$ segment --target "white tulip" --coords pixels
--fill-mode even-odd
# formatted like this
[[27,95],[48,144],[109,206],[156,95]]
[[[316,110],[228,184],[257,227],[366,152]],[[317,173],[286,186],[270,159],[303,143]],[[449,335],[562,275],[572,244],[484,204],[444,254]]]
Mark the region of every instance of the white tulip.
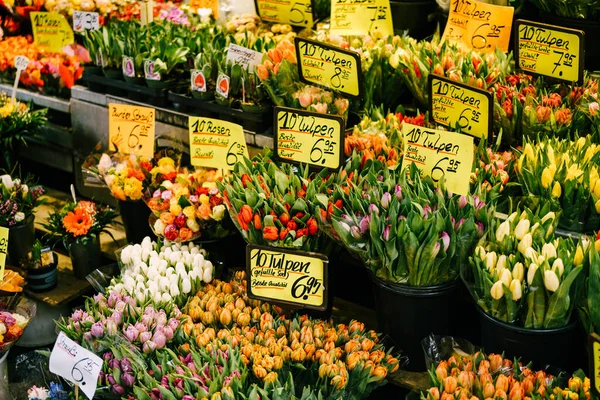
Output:
[[141,263],[142,262],[141,257],[137,254],[133,254],[132,257],[131,265],[137,265]]
[[553,292],[554,292],[558,289],[560,285],[560,281],[557,275],[554,271],[550,270],[546,270],[548,271],[544,271],[544,284],[547,290]]
[[2,184],[8,191],[11,191],[13,188],[14,187],[14,183],[10,176],[10,175],[5,174],[0,177]]
[[187,267],[188,265],[188,267],[192,265],[194,257],[192,254],[188,253],[186,253],[184,262]]
[[557,258],[553,263],[552,266],[552,270],[556,273],[559,278],[562,277],[562,276],[564,272],[564,267],[563,262],[561,258]]
[[159,275],[158,274],[157,270],[153,269],[149,269],[147,273],[147,278],[151,280],[155,275]]
[[138,303],[144,303],[146,300],[145,294],[144,294],[143,290],[138,290],[136,294],[136,297],[138,301]]
[[510,284],[510,289],[512,293],[512,299],[516,301],[520,299],[522,296],[522,288],[521,281],[517,279],[513,279]]
[[180,292],[179,288],[177,284],[172,284],[170,288],[170,293],[171,297],[175,297],[179,295],[180,293]]
[[172,250],[170,247],[165,247],[161,253],[162,253],[164,259],[168,260],[173,251]]
[[149,259],[150,253],[150,249],[146,247],[143,247],[141,253],[141,258],[143,261],[147,261]]
[[533,233],[534,233],[536,229],[540,227],[540,224],[537,222],[531,227],[529,232],[533,235]]
[[511,273],[508,269],[504,269],[501,274],[500,280],[505,286],[509,286],[512,279],[512,277]]
[[181,244],[180,251],[183,253],[187,252],[189,249],[189,247],[187,243],[183,243],[185,244]]
[[162,299],[162,293],[159,291],[157,291],[153,293],[153,301],[156,303],[160,303]]
[[166,260],[161,260],[157,271],[161,274],[164,274],[167,269],[169,264],[168,263]]
[[203,280],[206,284],[207,283],[211,282],[212,278],[212,268],[213,267],[204,269],[203,274]]
[[163,277],[160,278],[159,285],[161,291],[165,291],[170,286],[170,282],[169,278],[163,276]]
[[513,212],[507,219],[507,221],[511,222],[514,221],[514,220],[517,216],[517,212]]
[[126,265],[128,265],[131,261],[131,246],[128,246],[124,248],[121,253],[121,262]]
[[158,258],[159,256],[159,254],[155,251],[157,250],[153,250],[150,252],[150,256],[151,258],[154,257]]
[[151,248],[153,245],[153,243],[150,237],[148,236],[146,236],[142,241],[142,246],[146,246]]
[[201,248],[200,247],[199,252],[200,254],[204,256],[202,257],[205,257],[205,259],[208,253],[205,249]]
[[[142,262],[139,266],[141,271],[145,274],[147,274],[147,273],[149,269],[148,265],[144,262]],[[153,269],[155,269],[154,267]]]
[[557,253],[556,249],[552,243],[545,243],[542,248],[542,252],[541,252],[544,257],[549,260],[550,259],[555,258],[557,257]]
[[517,240],[521,240],[529,231],[530,225],[530,221],[527,219],[523,219],[521,220],[520,220],[515,228],[514,232],[517,239]]
[[532,243],[532,237],[531,233],[527,233],[521,238],[519,243],[518,245],[518,249],[523,255],[527,249],[531,247]]
[[548,220],[550,219],[554,220],[556,215],[555,214],[554,212],[548,212],[543,218],[542,216],[541,222],[544,223]]
[[154,293],[158,291],[158,286],[155,281],[150,281],[148,284],[148,288],[150,292]]
[[475,250],[475,255],[479,257],[481,261],[485,261],[486,254],[486,250],[481,246],[477,246]]
[[174,284],[178,284],[179,280],[179,276],[175,274],[174,274],[169,277],[170,285],[172,286]]
[[169,293],[163,293],[162,296],[162,301],[165,302],[170,302],[172,298],[171,297]]
[[133,275],[135,276],[135,275],[139,276],[141,272],[141,268],[140,265],[136,265],[132,270]]
[[181,261],[179,261],[175,266],[175,271],[179,273],[179,272],[183,271],[184,273],[186,270],[184,263]]
[[199,253],[199,248],[195,246],[190,249],[190,254],[194,256]]
[[174,251],[170,256],[169,258],[171,265],[175,265],[181,258],[181,252],[177,251]]
[[172,267],[168,267],[165,272],[164,276],[166,276],[168,278],[175,274],[175,269]]
[[183,294],[187,294],[191,292],[191,281],[187,278],[183,280],[181,285],[182,289]]
[[501,281],[497,281],[497,282],[493,284],[490,290],[491,295],[495,300],[499,300],[503,297],[504,293],[503,284]]
[[521,281],[524,279],[524,267],[522,263],[521,262],[517,262],[513,268],[512,274],[513,278],[518,280]]
[[499,256],[495,267],[498,270],[502,270],[506,268],[507,263],[507,259],[506,255],[503,254]]
[[502,242],[506,236],[510,233],[510,222],[508,221],[503,221],[498,227],[496,233],[496,237],[497,241]]
[[536,262],[538,258],[538,255],[536,251],[531,247],[530,247],[526,249],[524,256],[534,262]]
[[537,270],[538,269],[538,265],[533,263],[529,265],[527,275],[527,279],[528,285],[530,285],[531,286]]
[[197,279],[198,277],[198,273],[197,275],[196,270],[191,270],[188,275],[189,279],[193,281]]

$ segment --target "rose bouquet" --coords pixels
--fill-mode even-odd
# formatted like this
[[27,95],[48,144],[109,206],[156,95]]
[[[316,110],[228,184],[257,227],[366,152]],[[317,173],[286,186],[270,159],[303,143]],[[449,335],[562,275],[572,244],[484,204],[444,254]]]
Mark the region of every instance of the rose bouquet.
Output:
[[149,184],[152,167],[152,161],[143,156],[130,155],[126,155],[119,153],[107,154],[105,152],[90,170],[100,176],[116,199],[123,201],[129,200],[134,201],[142,199],[145,190]]
[[139,304],[145,304],[152,300],[156,306],[171,302],[180,307],[184,305],[189,295],[198,291],[202,282],[209,283],[213,277],[213,264],[206,258],[207,252],[196,245],[158,244],[146,237],[142,243],[125,247],[120,253],[119,260],[122,269],[120,278],[114,278],[107,290],[112,293],[134,297]]
[[420,178],[418,169],[412,164],[408,173],[395,174],[388,170],[379,171],[372,169],[348,194],[342,202],[343,209],[334,208],[332,217],[333,227],[344,245],[354,254],[359,257],[376,276],[389,281],[416,286],[427,286],[445,283],[457,279],[459,272],[459,266],[467,260],[477,242],[487,232],[495,209],[484,202],[481,197],[452,195],[445,190],[443,184],[437,187],[430,177]]
[[30,300],[23,298],[22,297],[13,311],[13,309],[9,310],[6,309],[0,310],[0,352],[8,351],[21,337],[29,323],[36,313],[36,304]]
[[530,329],[550,329],[566,326],[570,321],[572,311],[580,295],[583,278],[585,255],[590,240],[584,239],[576,246],[570,238],[554,238],[553,233],[556,223],[555,214],[551,212],[540,218],[527,209],[519,217],[516,211],[505,221],[499,224],[494,235],[490,235],[489,241],[482,243],[469,260],[469,266],[465,265],[461,272],[464,281],[479,306],[488,314],[503,321]]
[[252,161],[246,159],[241,163],[236,164],[233,174],[218,184],[224,194],[225,202],[234,223],[248,243],[281,247],[325,253],[329,251],[327,240],[319,229],[319,224],[313,216],[313,198],[316,193],[307,169],[302,168],[296,173],[291,164],[277,165],[270,160],[271,155],[267,154]]

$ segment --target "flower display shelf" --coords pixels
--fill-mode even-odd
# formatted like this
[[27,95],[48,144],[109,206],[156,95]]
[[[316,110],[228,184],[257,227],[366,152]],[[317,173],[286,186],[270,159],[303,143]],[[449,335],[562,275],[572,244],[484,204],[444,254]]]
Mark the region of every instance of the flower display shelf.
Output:
[[134,101],[142,101],[154,106],[163,107],[167,106],[168,102],[167,98],[168,90],[164,89],[151,88],[147,86],[133,84],[122,80],[113,79],[103,76],[90,74],[85,77],[89,89],[96,92],[105,93],[127,98]]

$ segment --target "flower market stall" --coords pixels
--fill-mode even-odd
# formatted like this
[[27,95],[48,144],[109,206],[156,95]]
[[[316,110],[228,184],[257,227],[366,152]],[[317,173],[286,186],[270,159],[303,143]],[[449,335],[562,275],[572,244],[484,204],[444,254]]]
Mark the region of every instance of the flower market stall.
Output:
[[356,1],[330,0],[270,1],[49,1],[0,3],[0,389],[1,399],[144,399],[151,400],[420,398],[425,399],[587,399],[600,397],[600,317],[597,300],[600,260],[600,128],[596,47],[597,4],[572,1]]

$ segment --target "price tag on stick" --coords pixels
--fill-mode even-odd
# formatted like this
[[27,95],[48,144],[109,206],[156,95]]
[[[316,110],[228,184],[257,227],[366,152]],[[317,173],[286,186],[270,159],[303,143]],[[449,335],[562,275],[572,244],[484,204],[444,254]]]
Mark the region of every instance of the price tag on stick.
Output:
[[134,154],[146,156],[150,159],[154,157],[155,121],[155,109],[133,105],[126,105],[109,103],[109,149],[112,151],[118,151],[124,154]]
[[192,165],[233,170],[235,164],[242,161],[244,157],[249,158],[248,152],[243,129],[241,126],[230,122],[207,118],[195,117],[189,117],[189,132],[190,154]]
[[99,13],[94,12],[73,11],[73,28],[74,32],[94,31],[99,29],[100,25],[99,22]]
[[41,49],[53,52],[61,52],[64,47],[75,42],[72,28],[63,15],[59,13],[43,12],[31,12],[30,15],[34,39],[34,43]]
[[296,37],[295,42],[296,52],[298,59],[299,79],[305,83],[319,86],[353,97],[363,97],[363,91],[361,61],[358,53],[315,41]]
[[0,281],[2,281],[4,276],[4,271],[6,263],[9,235],[9,229],[5,227],[0,227]]
[[50,356],[49,365],[50,372],[60,376],[78,386],[87,396],[90,400],[94,397],[96,390],[98,377],[103,364],[102,359],[93,353],[83,348],[77,343],[66,336],[64,332],[60,332],[56,341],[52,352]]
[[421,171],[423,175],[430,176],[435,183],[445,176],[445,185],[450,192],[463,195],[469,195],[470,176],[474,159],[474,137],[459,133],[425,128],[405,123],[402,128],[405,153],[402,165],[402,170],[406,169],[410,164],[416,164]]
[[275,107],[274,115],[275,139],[275,153],[278,158],[293,162],[311,164],[316,166],[337,169],[343,164],[344,121],[342,117],[316,113],[281,107]]
[[498,48],[504,52],[508,51],[508,47],[511,35],[512,20],[515,8],[511,7],[494,5],[472,0],[451,0],[450,9],[447,23],[442,39],[443,41],[460,42],[473,49],[482,52],[493,52]]
[[360,0],[333,0],[331,3],[331,34],[344,36],[345,35],[368,35],[376,32],[386,36],[390,36],[394,34],[393,29],[393,25],[389,0],[372,0],[367,2]]
[[328,258],[321,254],[248,244],[246,251],[246,259],[247,273],[249,277],[248,294],[250,298],[269,301],[287,305],[320,310],[326,310],[328,299]]
[[583,31],[549,25],[523,20],[517,20],[515,24],[515,65],[521,70],[527,73],[551,77],[571,83],[576,82],[583,85],[585,49],[584,45],[585,35]]
[[16,95],[18,84],[20,80],[20,76],[22,72],[26,69],[29,64],[30,60],[27,57],[18,55],[20,56],[15,56],[15,60],[14,64],[16,69],[17,69],[15,79],[13,86],[12,94],[12,98],[13,104],[16,100]]
[[429,74],[429,92],[430,114],[431,120],[453,129],[458,125],[463,133],[479,138],[491,140],[492,132],[493,100],[492,94],[488,91],[480,89],[436,75]]
[[313,26],[315,19],[313,15],[313,8],[312,0],[255,0],[257,13],[264,22],[274,23],[287,24],[309,28]]

